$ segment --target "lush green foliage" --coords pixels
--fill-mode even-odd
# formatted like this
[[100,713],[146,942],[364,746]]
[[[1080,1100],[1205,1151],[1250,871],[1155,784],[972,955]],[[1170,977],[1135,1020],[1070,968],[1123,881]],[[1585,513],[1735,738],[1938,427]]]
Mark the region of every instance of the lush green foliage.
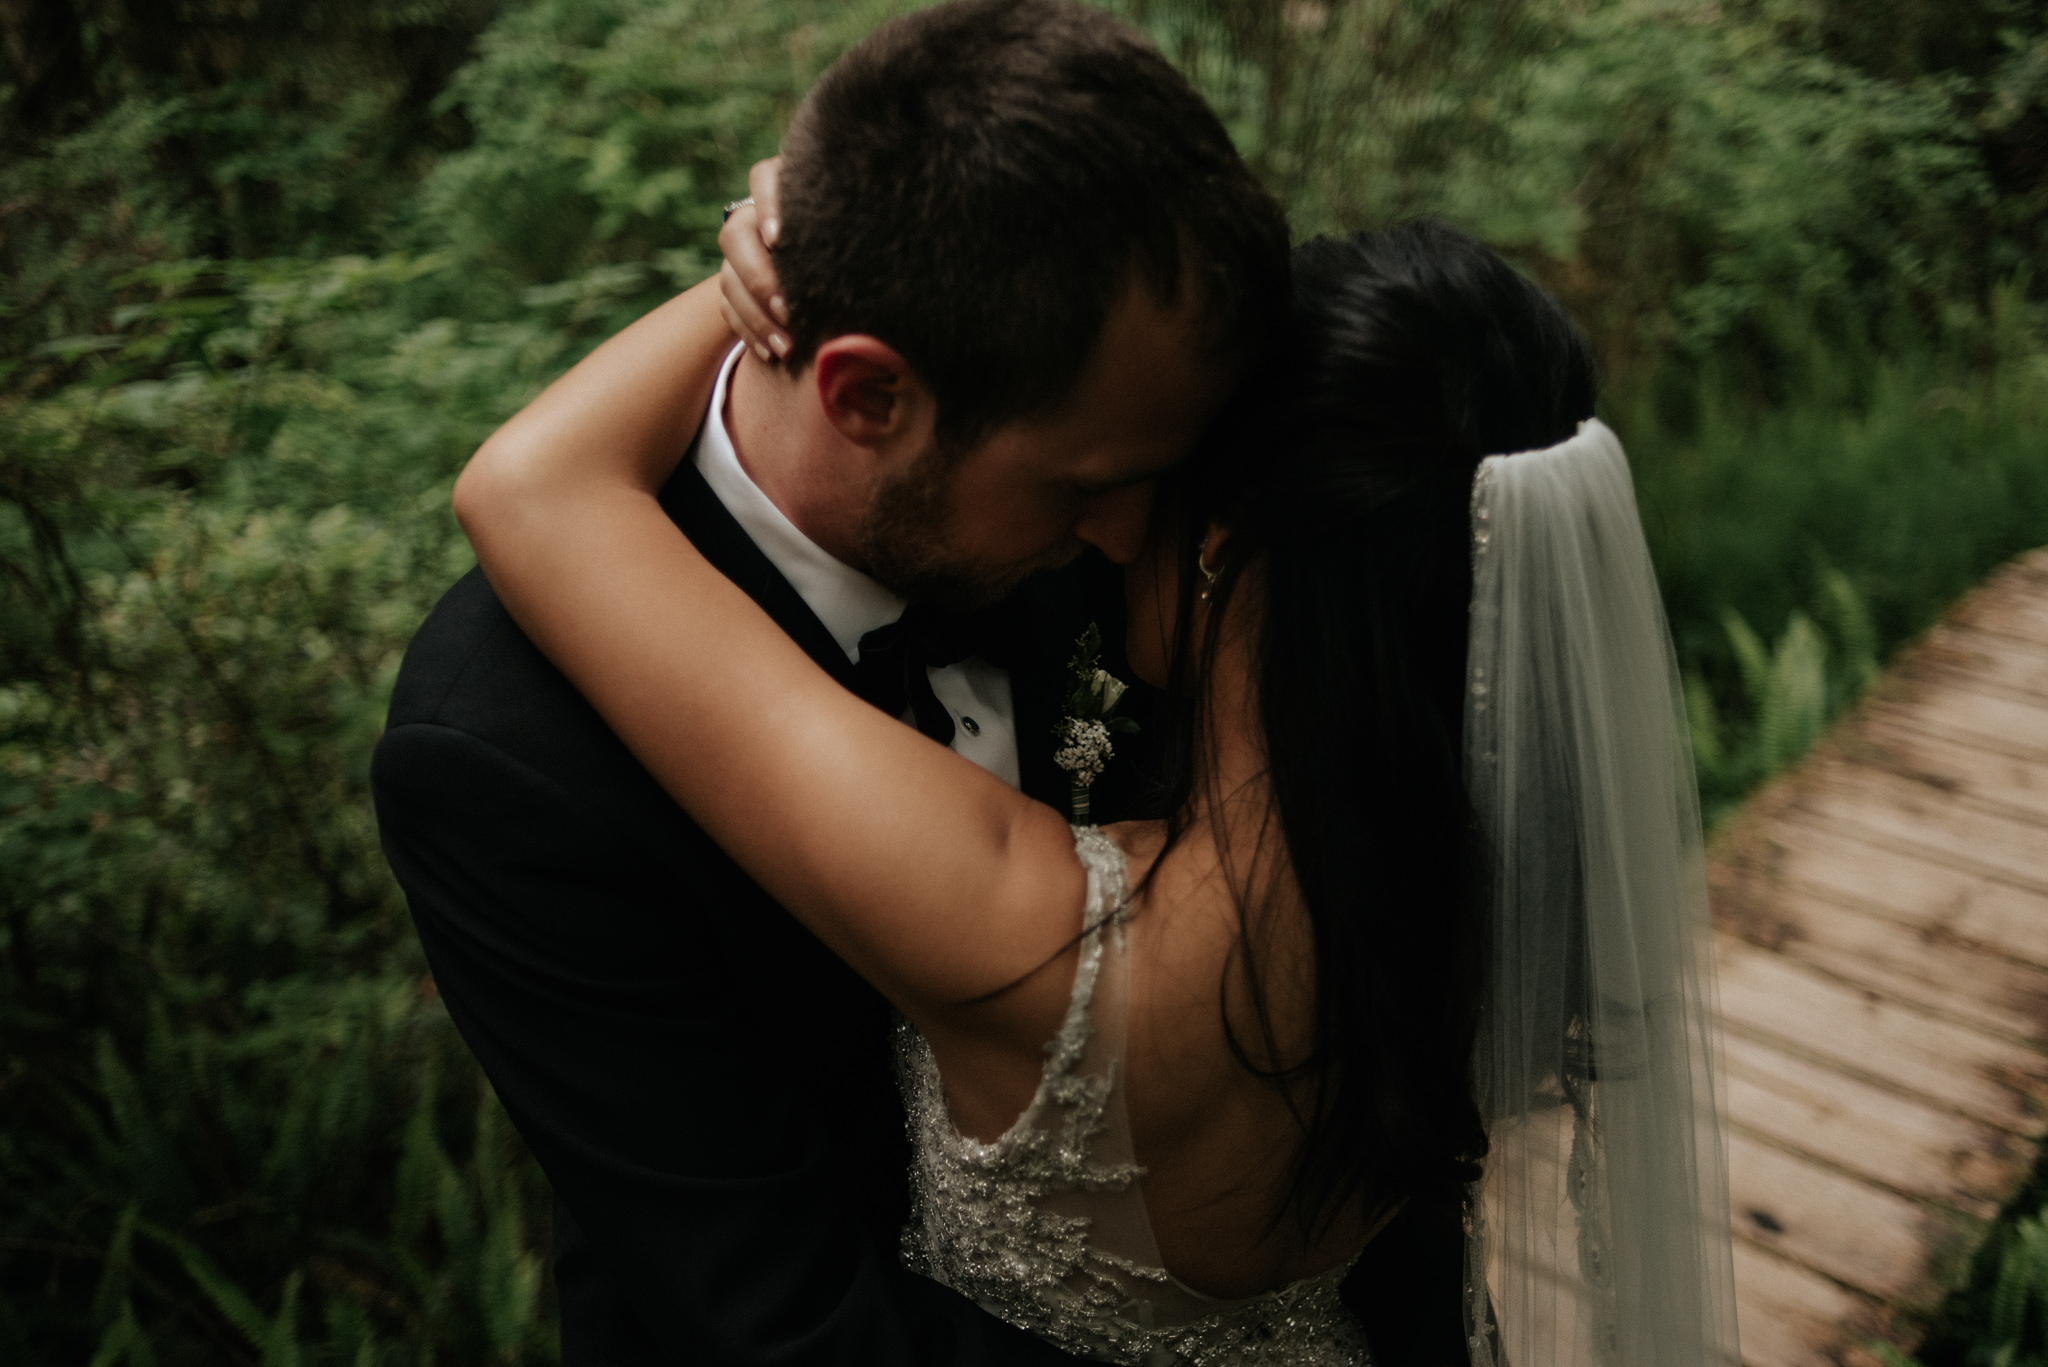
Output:
[[[334,44],[317,110],[275,69],[164,95],[120,53],[40,143],[10,149],[4,302],[13,323],[0,347],[0,889],[8,979],[0,1004],[0,1356],[21,1362],[510,1362],[553,1358],[553,1309],[543,1285],[547,1193],[440,1010],[376,843],[365,774],[401,649],[435,597],[469,562],[446,505],[452,474],[486,433],[589,345],[703,270],[723,202],[821,62],[868,18],[841,6],[588,5],[562,2],[507,12],[454,80],[408,86],[410,42]],[[466,51],[475,32],[449,11],[424,29]],[[429,157],[401,145],[407,128],[456,128]],[[260,200],[276,212],[238,227],[231,211]]]
[[[0,1351],[24,1363],[526,1362],[553,1356],[545,1191],[436,1001],[377,845],[365,789],[368,758],[404,641],[468,556],[446,509],[449,480],[479,439],[582,351],[712,262],[717,217],[813,75],[856,35],[913,0],[238,0],[86,0],[0,10],[0,625]],[[1690,687],[1704,788],[1718,806],[1797,753],[1892,648],[2001,558],[2048,539],[2048,365],[2026,266],[2048,221],[2048,26],[2018,1],[1756,0],[1713,7],[1596,0],[1118,0],[1199,80],[1307,232],[1443,212],[1505,247],[1579,308],[1606,353]]]
[[[1698,379],[1684,427],[1660,419],[1651,397],[1624,406],[1615,420],[1631,438],[1644,514],[1688,681],[1697,757],[1709,813],[1725,809],[1763,778],[1801,754],[1820,728],[1869,680],[1878,661],[2000,561],[2048,539],[2048,367],[2023,323],[2028,307],[2016,291],[1997,293],[1980,350],[1946,355],[1922,343],[1887,355],[1856,355],[1839,343],[1787,342],[1782,376],[1798,399],[1755,411],[1711,369]],[[1779,634],[1765,650],[1752,627]]]
[[1876,1355],[1890,1367],[2044,1367],[2048,1362],[2048,1165],[2042,1165],[1975,1253],[1965,1285],[1947,1299],[1916,1356],[1909,1356],[1887,1345],[1874,1345]]

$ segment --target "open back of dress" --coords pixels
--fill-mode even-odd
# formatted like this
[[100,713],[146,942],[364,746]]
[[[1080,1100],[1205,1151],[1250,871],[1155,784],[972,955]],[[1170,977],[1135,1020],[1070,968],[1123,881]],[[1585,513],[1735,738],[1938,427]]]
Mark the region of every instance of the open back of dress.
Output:
[[1010,1129],[989,1144],[962,1135],[953,1122],[930,1047],[908,1022],[899,1025],[898,1060],[914,1146],[912,1219],[904,1234],[907,1264],[974,1299],[988,1311],[1078,1354],[1133,1367],[1191,1363],[1203,1367],[1359,1367],[1369,1361],[1359,1328],[1338,1297],[1348,1264],[1258,1296],[1230,1301],[1205,1296],[1178,1282],[1163,1266],[1146,1210],[1125,1107],[1123,1078],[1130,982],[1128,869],[1124,854],[1108,836],[1094,827],[1076,827],[1074,841],[1088,878],[1081,953],[1066,1017],[1051,1042],[1034,1099]]

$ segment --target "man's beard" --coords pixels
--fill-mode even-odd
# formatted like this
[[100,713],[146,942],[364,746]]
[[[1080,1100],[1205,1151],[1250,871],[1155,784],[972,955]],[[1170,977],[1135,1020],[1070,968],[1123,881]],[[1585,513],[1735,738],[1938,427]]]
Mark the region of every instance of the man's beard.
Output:
[[1002,564],[970,559],[949,552],[944,543],[944,530],[950,525],[953,488],[960,455],[936,444],[899,475],[880,486],[859,529],[857,547],[864,570],[873,578],[906,599],[971,610],[994,605],[1031,574],[1070,562],[1081,548],[1077,540],[1056,545],[1024,561]]

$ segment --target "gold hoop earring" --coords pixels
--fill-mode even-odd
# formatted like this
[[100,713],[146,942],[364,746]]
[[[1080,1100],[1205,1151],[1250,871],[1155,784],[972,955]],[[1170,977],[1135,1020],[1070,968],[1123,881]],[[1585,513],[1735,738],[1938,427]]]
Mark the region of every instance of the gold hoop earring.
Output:
[[1220,576],[1220,568],[1213,568],[1208,564],[1204,553],[1198,550],[1197,567],[1206,582],[1204,588],[1198,592],[1198,601],[1208,602],[1213,589]]

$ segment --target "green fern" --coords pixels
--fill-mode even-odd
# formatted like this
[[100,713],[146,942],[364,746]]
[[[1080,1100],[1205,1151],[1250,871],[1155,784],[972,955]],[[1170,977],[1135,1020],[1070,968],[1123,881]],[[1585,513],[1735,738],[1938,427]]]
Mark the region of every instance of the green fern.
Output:
[[1858,695],[1874,681],[1879,671],[1879,637],[1868,607],[1847,576],[1823,560],[1818,567],[1820,586],[1817,609],[1843,651],[1842,683],[1848,696]]
[[2014,1237],[2008,1241],[2003,1251],[1991,1299],[1987,1329],[1992,1340],[2001,1345],[2017,1344],[2023,1332],[2026,1311],[2033,1287],[2032,1252],[2022,1238]]
[[1724,815],[1748,789],[1802,757],[1836,714],[1858,697],[1878,673],[1876,636],[1867,607],[1846,576],[1820,563],[1814,615],[1794,608],[1775,641],[1767,645],[1742,614],[1731,608],[1723,609],[1720,622],[1742,685],[1733,707],[1722,710],[1705,678],[1695,670],[1685,680],[1686,705],[1696,763],[1710,816]]
[[1696,764],[1705,773],[1718,773],[1726,766],[1727,754],[1723,741],[1721,720],[1710,689],[1698,673],[1685,677],[1684,689],[1687,714]]

